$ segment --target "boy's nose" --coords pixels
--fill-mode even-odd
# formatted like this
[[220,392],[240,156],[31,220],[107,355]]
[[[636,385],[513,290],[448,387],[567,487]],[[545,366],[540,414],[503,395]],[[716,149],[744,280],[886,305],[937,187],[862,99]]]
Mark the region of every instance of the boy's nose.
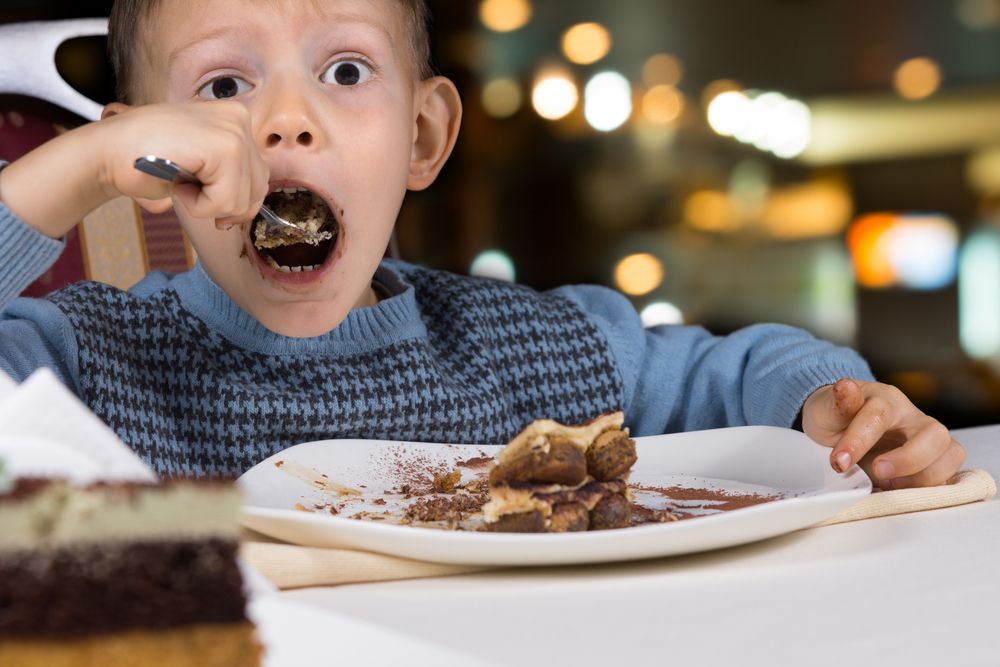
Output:
[[318,148],[322,140],[321,130],[315,119],[315,109],[300,91],[291,91],[286,88],[262,101],[265,105],[259,127],[256,131],[261,147],[269,150]]
[[[310,146],[313,141],[313,133],[307,130],[304,130],[297,133],[291,132],[288,136],[295,135],[294,139],[297,144],[306,147]],[[285,136],[277,132],[271,132],[266,139],[266,146],[270,148],[276,147],[285,140]]]

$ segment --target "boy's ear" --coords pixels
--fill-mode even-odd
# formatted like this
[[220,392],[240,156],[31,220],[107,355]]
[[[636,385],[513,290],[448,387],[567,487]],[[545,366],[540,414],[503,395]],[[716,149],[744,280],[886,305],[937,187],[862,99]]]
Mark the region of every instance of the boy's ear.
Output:
[[[154,215],[165,213],[171,209],[173,204],[171,199],[167,198],[155,200],[136,198],[135,201],[145,210]],[[131,107],[125,104],[117,102],[113,102],[104,107],[102,111],[101,118],[103,120],[119,114],[127,112]]]
[[418,83],[416,114],[409,175],[407,186],[409,190],[423,190],[432,184],[450,155],[456,143],[462,115],[461,99],[455,85],[446,77],[434,77]]
[[102,111],[101,118],[103,120],[115,115],[128,111],[131,107],[128,105],[118,102],[113,102],[105,106]]

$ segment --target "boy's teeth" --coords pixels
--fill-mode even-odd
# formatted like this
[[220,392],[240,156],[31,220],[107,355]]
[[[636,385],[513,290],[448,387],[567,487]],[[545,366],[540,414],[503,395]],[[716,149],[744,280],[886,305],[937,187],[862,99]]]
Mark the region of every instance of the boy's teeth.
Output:
[[265,256],[265,259],[272,268],[285,273],[289,273],[310,272],[321,268],[320,264],[309,266],[299,266],[291,267],[280,265],[270,256]]

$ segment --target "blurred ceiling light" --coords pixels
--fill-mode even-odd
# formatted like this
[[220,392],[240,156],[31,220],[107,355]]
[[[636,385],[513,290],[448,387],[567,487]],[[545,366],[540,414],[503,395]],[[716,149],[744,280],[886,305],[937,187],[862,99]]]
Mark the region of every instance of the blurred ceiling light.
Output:
[[656,289],[662,284],[664,276],[663,265],[659,259],[648,253],[637,253],[625,257],[617,265],[614,272],[615,282],[621,291],[629,295],[638,296],[646,294]]
[[530,0],[482,0],[479,7],[479,14],[481,22],[488,28],[496,32],[510,32],[521,28],[530,21],[533,10]]
[[673,85],[661,84],[652,87],[643,95],[641,110],[644,118],[654,124],[665,125],[672,123],[682,114],[685,102],[683,96]]
[[1000,25],[1000,0],[958,0],[956,7],[956,12],[960,22],[968,28],[977,30],[994,28]]
[[678,325],[684,323],[683,314],[679,308],[673,304],[665,301],[658,301],[649,304],[642,309],[640,316],[643,326],[646,328],[663,325]]
[[574,63],[584,65],[592,64],[603,58],[609,53],[612,43],[611,35],[605,27],[597,23],[581,23],[572,27],[565,32],[562,39],[562,49],[567,58]]
[[894,85],[897,92],[901,97],[911,100],[918,100],[927,98],[937,91],[941,83],[941,72],[939,67],[934,61],[927,58],[913,58],[902,63],[897,69],[894,75]]
[[808,107],[800,101],[788,98],[780,93],[751,91],[745,92],[727,91],[718,95],[708,104],[707,117],[709,124],[716,133],[725,136],[733,136],[743,143],[751,144],[761,150],[770,152],[780,158],[787,159],[796,157],[807,148],[811,140],[811,113]]
[[496,78],[487,83],[482,92],[482,103],[484,108],[489,115],[498,118],[506,118],[512,116],[521,108],[523,101],[520,85],[514,80],[509,78]]
[[733,201],[726,193],[712,190],[701,190],[693,193],[686,200],[684,206],[684,220],[687,225],[700,231],[717,232],[730,232],[734,231],[742,226],[742,221],[738,215]]
[[848,229],[847,242],[851,252],[857,280],[863,287],[880,288],[896,285],[917,290],[931,290],[943,288],[954,280],[957,262],[958,226],[947,217],[936,215],[901,215],[883,213],[862,216]]
[[627,79],[619,73],[607,71],[597,74],[586,84],[584,94],[585,101],[584,114],[588,123],[598,131],[609,132],[619,128],[628,120],[632,113],[632,94],[631,87]]
[[744,90],[744,87],[734,80],[726,79],[720,79],[709,83],[703,90],[701,94],[701,104],[704,109],[708,109],[712,101],[721,94],[727,92],[740,92]]
[[742,131],[749,124],[750,108],[751,101],[742,91],[724,91],[714,97],[708,105],[707,118],[710,126],[718,134],[722,136],[733,136]]
[[963,246],[959,261],[959,334],[961,346],[969,356],[975,359],[1000,358],[1000,234],[994,229],[982,229],[972,234]]
[[478,255],[473,261],[469,270],[470,275],[508,282],[515,282],[515,268],[512,259],[505,253],[499,250],[487,250]]
[[829,236],[841,233],[850,221],[853,205],[849,190],[843,185],[834,181],[820,181],[796,186],[786,187],[772,192],[766,203],[761,222],[768,235],[783,239],[799,239]]
[[568,115],[576,106],[579,100],[579,93],[575,83],[568,74],[557,72],[540,75],[535,84],[532,95],[532,106],[540,116],[549,120],[558,120]]
[[662,85],[675,86],[680,82],[683,76],[683,68],[678,58],[668,53],[659,53],[648,58],[645,62],[643,68],[643,80],[646,86],[651,87]]

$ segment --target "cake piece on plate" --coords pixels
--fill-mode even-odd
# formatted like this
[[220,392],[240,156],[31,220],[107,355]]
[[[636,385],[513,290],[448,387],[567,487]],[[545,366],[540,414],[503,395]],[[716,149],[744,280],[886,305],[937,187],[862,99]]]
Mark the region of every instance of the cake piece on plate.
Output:
[[623,427],[624,413],[616,412],[603,415],[587,423],[575,426],[566,426],[551,420],[538,420],[531,423],[500,452],[489,476],[490,499],[483,509],[487,530],[498,532],[570,532],[624,527],[628,525],[631,512],[631,499],[627,484],[630,469],[637,459],[635,444]]
[[243,580],[237,564],[237,514],[241,500],[238,490],[228,483],[178,480],[161,483],[115,482],[76,486],[53,479],[17,479],[0,494],[0,667],[83,667],[166,666],[243,667],[259,665],[261,652],[252,623],[246,618]]

